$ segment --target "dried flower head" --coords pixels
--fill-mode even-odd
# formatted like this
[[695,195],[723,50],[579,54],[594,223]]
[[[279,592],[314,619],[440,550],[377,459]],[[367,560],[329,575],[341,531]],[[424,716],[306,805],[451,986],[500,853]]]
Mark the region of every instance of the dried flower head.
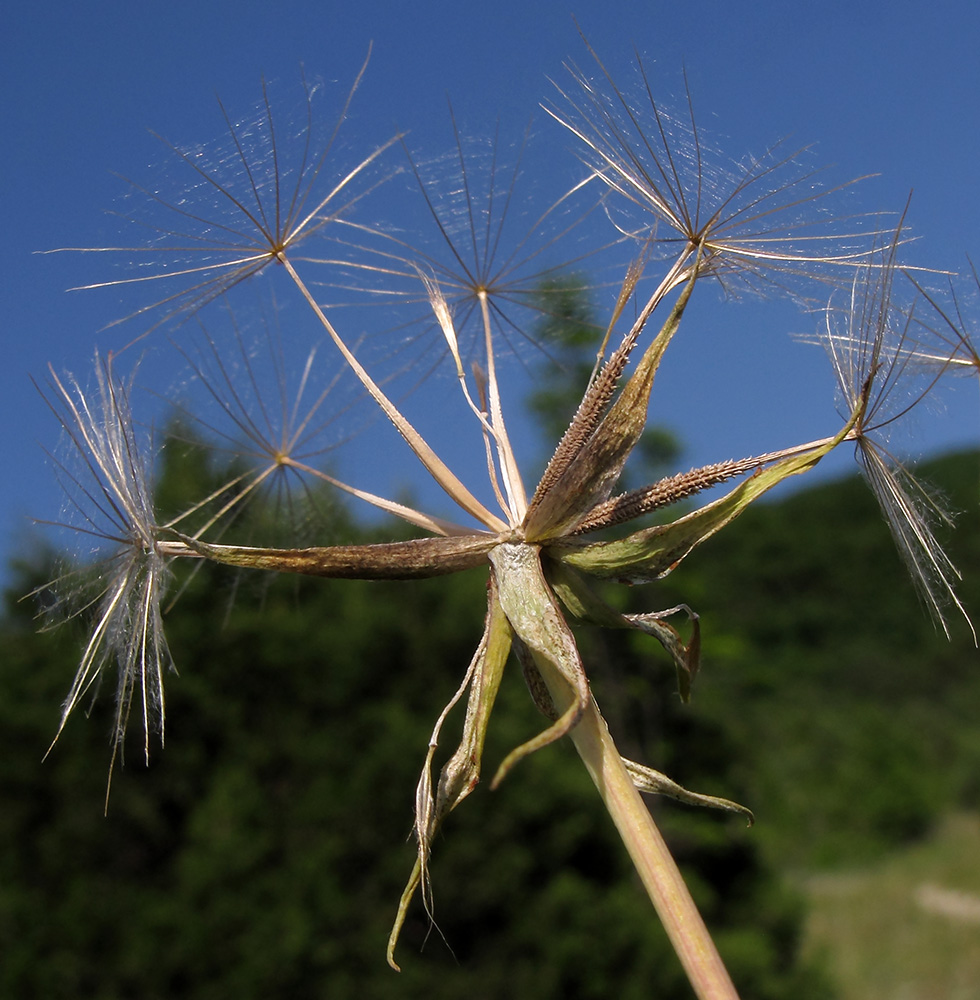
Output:
[[[247,179],[246,198],[181,154],[247,225],[221,229],[230,238],[224,263],[187,269],[196,284],[172,300],[194,305],[241,282],[272,260],[279,264],[299,302],[310,310],[346,375],[371,399],[426,471],[462,512],[458,524],[336,482],[300,455],[306,433],[326,416],[326,393],[304,406],[305,368],[292,403],[258,420],[212,343],[197,368],[260,464],[241,480],[246,495],[279,474],[301,473],[340,487],[423,529],[428,537],[379,544],[288,547],[231,545],[204,538],[211,523],[191,533],[155,526],[126,400],[105,368],[97,413],[55,382],[69,413],[62,424],[101,478],[99,491],[85,495],[107,504],[125,557],[106,593],[95,637],[85,655],[65,713],[103,667],[103,649],[121,647],[120,721],[125,721],[137,682],[142,686],[145,723],[162,693],[158,680],[166,657],[156,603],[166,558],[182,556],[236,566],[329,577],[402,579],[442,575],[483,565],[488,570],[488,601],[482,638],[458,688],[434,726],[416,792],[417,860],[400,903],[389,945],[389,962],[409,905],[420,886],[428,906],[427,878],[436,831],[481,779],[485,738],[503,670],[513,651],[546,724],[537,735],[511,751],[498,766],[491,785],[499,783],[521,759],[565,736],[572,738],[701,997],[732,997],[733,989],[640,794],[654,792],[750,815],[735,803],[689,792],[651,768],[622,758],[597,707],[569,620],[643,632],[659,640],[678,674],[680,694],[687,699],[700,662],[699,616],[685,605],[625,616],[605,601],[594,581],[645,583],[662,579],[697,547],[783,479],[806,472],[844,441],[854,440],[903,550],[935,610],[952,593],[953,571],[930,531],[922,500],[874,437],[895,419],[888,407],[913,355],[905,338],[912,313],[895,311],[891,294],[898,234],[880,260],[811,233],[796,213],[815,210],[810,175],[778,152],[742,165],[728,186],[717,188],[692,116],[687,164],[643,73],[647,109],[631,104],[596,60],[612,96],[573,70],[581,97],[553,115],[583,140],[596,178],[655,219],[637,234],[645,247],[628,269],[598,346],[596,367],[573,418],[533,491],[525,485],[505,418],[497,350],[515,330],[502,304],[524,291],[524,268],[538,253],[522,242],[512,254],[500,252],[500,227],[510,212],[509,192],[500,206],[493,163],[486,205],[477,201],[460,138],[462,239],[436,202],[417,165],[412,169],[451,262],[427,255],[410,266],[401,250],[373,258],[371,279],[418,280],[410,295],[423,298],[458,381],[459,396],[483,445],[490,498],[485,501],[456,475],[405,413],[389,379],[338,325],[335,305],[319,300],[305,269],[325,261],[294,252],[304,237],[339,219],[336,202],[380,150],[333,184],[325,198],[310,194],[327,155],[312,160],[311,179],[284,187],[271,111],[261,134],[272,148],[270,177],[260,177],[245,133],[229,123],[236,160]],[[842,331],[828,326],[827,338],[845,403],[840,429],[823,439],[737,461],[722,461],[614,496],[627,460],[644,431],[653,383],[701,279],[811,270],[817,264],[859,264]],[[596,536],[731,479],[741,479],[726,495],[671,519],[618,537]],[[434,775],[439,740],[449,712],[466,700],[459,745]],[[640,279],[653,265],[653,240],[674,245],[652,294],[637,294]],[[475,319],[478,365],[462,332]],[[666,620],[684,613],[691,623],[684,636]]]

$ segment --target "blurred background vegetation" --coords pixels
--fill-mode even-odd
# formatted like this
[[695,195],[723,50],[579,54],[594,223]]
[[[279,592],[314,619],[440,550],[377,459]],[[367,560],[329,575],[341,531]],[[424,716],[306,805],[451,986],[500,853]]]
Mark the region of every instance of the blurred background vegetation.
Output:
[[[418,905],[401,939],[399,976],[383,962],[386,937],[415,854],[410,836],[414,790],[433,721],[457,685],[480,634],[486,572],[408,584],[253,578],[211,565],[175,581],[183,590],[167,631],[180,676],[169,680],[167,747],[144,766],[138,733],[102,816],[112,702],[106,690],[87,720],[76,716],[42,764],[83,640],[74,624],[37,635],[32,604],[16,599],[52,576],[55,555],[42,552],[21,563],[0,624],[0,733],[0,995],[14,998],[433,998],[687,998],[690,990],[572,747],[552,745],[521,764],[496,793],[482,785],[448,821],[434,849],[435,929]],[[679,703],[673,667],[656,644],[640,635],[578,630],[599,702],[625,754],[664,771],[690,788],[736,799],[755,810],[757,824],[668,802],[650,802],[744,998],[751,1000],[896,997],[915,1000],[980,997],[979,927],[921,907],[923,885],[980,898],[980,751],[978,654],[964,625],[947,644],[918,604],[870,493],[855,476],[752,508],[661,584],[608,594],[620,607],[646,611],[685,602],[703,615],[703,667],[690,706]],[[487,767],[542,726],[518,673],[511,670],[490,728]],[[159,496],[165,513],[213,473],[194,448],[172,439],[164,450]],[[911,943],[876,966],[874,957],[901,915],[966,936],[946,952],[927,934],[928,968],[910,969]],[[949,456],[925,468],[956,510],[976,511],[980,456]],[[970,512],[952,538],[951,555],[964,574],[963,604],[980,610],[980,529]],[[544,423],[577,397],[546,381],[531,405]],[[346,539],[391,538],[398,528],[367,530],[335,506],[333,524]],[[655,431],[644,450],[650,470],[677,459],[671,436]],[[573,344],[565,367],[588,375]],[[269,521],[270,511],[253,507],[252,520]],[[924,865],[929,855],[943,860],[943,872]]]

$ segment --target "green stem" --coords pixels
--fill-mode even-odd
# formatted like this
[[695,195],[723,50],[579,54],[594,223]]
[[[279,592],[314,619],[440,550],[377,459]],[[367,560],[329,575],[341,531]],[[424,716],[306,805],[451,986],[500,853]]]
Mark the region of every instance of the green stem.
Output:
[[595,783],[629,853],[699,1000],[738,1000],[738,995],[678,868],[647,807],[633,783],[594,700],[590,698],[590,704],[570,736]]

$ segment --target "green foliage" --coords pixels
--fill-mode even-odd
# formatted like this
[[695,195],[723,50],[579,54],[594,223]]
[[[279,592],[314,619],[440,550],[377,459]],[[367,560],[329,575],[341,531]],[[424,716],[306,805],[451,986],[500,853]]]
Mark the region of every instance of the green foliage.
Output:
[[[980,694],[977,652],[965,623],[954,629],[952,643],[936,633],[914,593],[873,501],[856,477],[798,493],[784,501],[748,511],[736,525],[704,546],[702,558],[710,573],[685,565],[670,582],[670,595],[692,601],[710,624],[704,631],[704,669],[696,694],[696,712],[718,720],[734,742],[743,795],[758,817],[757,837],[771,858],[797,865],[855,863],[924,833],[945,808],[977,805],[980,762],[975,726]],[[976,504],[978,456],[964,453],[924,466],[923,475],[940,487],[954,509],[967,510]],[[963,573],[962,598],[967,609],[980,609],[980,536],[975,521],[964,515],[951,539],[950,554]]]
[[[177,581],[184,588],[167,632],[181,676],[169,682],[167,748],[145,767],[135,739],[125,769],[117,773],[107,819],[102,813],[111,699],[96,702],[91,719],[74,718],[45,763],[41,764],[78,651],[77,627],[35,635],[27,604],[10,603],[2,623],[0,813],[0,996],[35,997],[433,997],[688,997],[690,988],[572,749],[558,744],[522,762],[495,794],[482,787],[448,820],[453,834],[436,842],[432,870],[437,929],[419,906],[404,927],[401,976],[383,964],[385,940],[415,850],[410,843],[412,796],[434,716],[456,686],[479,633],[485,573],[405,584],[240,577],[229,569],[207,565]],[[703,668],[690,706],[677,699],[673,667],[647,636],[581,629],[578,637],[605,713],[624,751],[699,791],[736,798],[756,810],[757,826],[658,800],[653,807],[742,995],[763,1000],[817,1000],[830,994],[822,975],[800,959],[801,902],[772,874],[775,866],[854,862],[922,834],[950,805],[976,806],[980,792],[976,654],[964,627],[948,648],[938,641],[904,577],[873,502],[854,479],[750,510],[664,582],[607,597],[621,611],[688,602],[703,615]],[[489,732],[488,766],[542,727],[512,664]],[[178,510],[189,488],[225,481],[191,444],[165,449],[160,508]],[[975,500],[977,456],[958,456],[926,470],[961,509]],[[964,571],[966,607],[979,607],[980,532],[968,521],[957,535],[953,556]],[[233,533],[245,535],[273,520],[268,502],[255,504]],[[51,575],[45,556],[20,569],[27,590]],[[359,530],[336,505],[329,512],[349,541]]]
[[[41,763],[77,653],[73,628],[34,636],[26,605],[13,606],[4,622],[0,703],[7,750],[0,761],[4,853],[0,859],[0,996],[35,997],[323,997],[687,997],[690,990],[586,775],[570,747],[558,744],[522,763],[495,794],[481,786],[450,821],[453,835],[436,842],[433,864],[436,931],[418,906],[404,931],[401,976],[384,965],[384,943],[414,850],[410,842],[412,795],[434,715],[455,687],[479,630],[485,580],[481,572],[415,584],[278,580],[245,587],[230,570],[208,566],[188,578],[167,632],[181,677],[169,680],[167,747],[144,766],[140,741],[132,739],[125,768],[116,773],[106,819],[102,812],[111,699],[97,701],[90,719],[73,718],[47,761]],[[797,962],[799,903],[768,873],[741,822],[668,804],[660,815],[743,995],[770,1000],[826,997],[821,978]],[[585,634],[607,666],[600,671],[614,727],[641,734],[637,754],[698,788],[727,791],[728,735],[711,720],[705,724],[675,701],[673,667],[626,634],[603,638]],[[486,752],[489,766],[542,726],[515,667],[506,675]],[[166,474],[185,478],[188,469],[171,460]]]
[[[436,842],[432,873],[436,928],[418,906],[404,927],[401,976],[382,961],[395,905],[416,852],[410,842],[412,795],[435,715],[455,688],[479,633],[486,572],[406,584],[252,578],[209,564],[185,573],[167,637],[182,675],[169,683],[167,749],[145,766],[135,739],[103,819],[105,735],[113,727],[110,698],[97,703],[88,722],[74,717],[46,762],[41,764],[78,651],[78,627],[35,635],[26,604],[10,604],[1,626],[0,721],[7,749],[0,761],[0,953],[0,995],[22,998],[319,997],[684,998],[690,989],[585,773],[568,745],[555,745],[522,762],[495,794],[482,787],[449,819],[453,835]],[[756,811],[758,826],[660,801],[652,805],[740,991],[755,1000],[818,1000],[830,994],[823,976],[800,959],[801,902],[772,874],[775,866],[854,862],[922,834],[950,805],[976,806],[980,793],[976,654],[964,627],[948,648],[939,643],[911,592],[873,502],[855,479],[751,509],[668,579],[625,597],[618,587],[604,596],[622,612],[687,603],[703,615],[703,668],[691,706],[679,702],[673,667],[647,636],[580,629],[578,639],[607,718],[623,750],[696,790],[742,800]],[[549,317],[540,333],[561,363],[561,378],[542,381],[530,404],[550,435],[560,436],[592,368],[582,346],[596,342],[587,297],[571,283],[548,289]],[[163,516],[228,481],[184,430],[174,427],[156,495]],[[363,535],[342,508],[318,492],[285,519],[274,494],[252,504],[228,537],[267,537],[271,525],[319,514],[315,537]],[[513,663],[505,678],[486,747],[489,767],[542,727]],[[930,468],[956,507],[972,508],[976,492],[976,456],[959,456]],[[980,531],[966,523],[952,553],[965,571],[965,606],[979,608]],[[677,456],[669,433],[647,431],[645,476]],[[27,591],[49,577],[48,556],[20,568]],[[201,524],[228,499],[224,494],[198,513]]]

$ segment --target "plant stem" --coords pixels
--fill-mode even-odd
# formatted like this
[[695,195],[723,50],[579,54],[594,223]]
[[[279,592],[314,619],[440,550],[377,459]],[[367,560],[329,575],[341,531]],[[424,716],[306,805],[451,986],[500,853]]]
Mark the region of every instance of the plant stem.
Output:
[[590,698],[590,703],[579,723],[569,734],[594,781],[629,853],[699,1000],[739,1000],[734,986],[671,854],[647,807],[633,783],[594,700]]

